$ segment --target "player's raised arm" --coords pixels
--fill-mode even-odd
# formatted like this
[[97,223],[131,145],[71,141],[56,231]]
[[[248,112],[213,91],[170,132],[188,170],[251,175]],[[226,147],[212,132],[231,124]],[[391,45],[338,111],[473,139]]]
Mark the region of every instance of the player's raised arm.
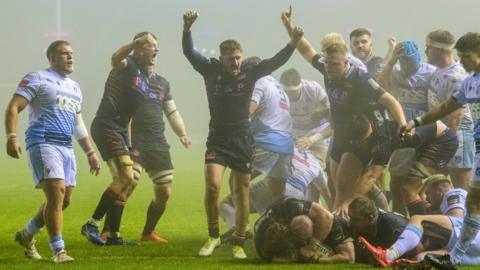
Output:
[[[306,38],[302,35],[297,44],[296,47],[300,54],[305,58],[308,63],[311,63],[314,56],[318,54]],[[292,36],[294,32],[295,27],[293,23],[292,16],[292,10],[291,6],[290,6],[288,11],[282,13],[281,16],[282,21],[290,37],[293,38]]]
[[139,38],[134,39],[133,41],[121,47],[112,55],[111,60],[111,65],[113,69],[122,69],[126,67],[127,65],[127,57],[132,51],[145,45],[145,44],[152,43],[156,44],[157,42],[153,36],[149,33],[145,35],[144,35]]
[[256,68],[257,76],[258,78],[262,77],[271,73],[286,63],[293,53],[297,45],[302,38],[303,34],[303,29],[299,27],[294,27],[292,31],[291,38],[290,42],[281,50],[277,54],[271,58],[263,60]]
[[194,48],[193,40],[191,34],[191,27],[198,17],[198,13],[195,11],[187,11],[183,16],[183,22],[184,20],[183,28],[182,45],[183,53],[188,60],[192,65],[197,72],[202,72],[207,68],[209,60],[206,58],[197,51]]
[[384,68],[380,74],[379,75],[377,80],[378,82],[383,88],[388,89],[391,81],[392,75],[393,70],[396,63],[397,63],[403,48],[402,43],[401,45],[400,43],[395,45],[393,51],[389,54],[389,58],[386,59],[386,64]]

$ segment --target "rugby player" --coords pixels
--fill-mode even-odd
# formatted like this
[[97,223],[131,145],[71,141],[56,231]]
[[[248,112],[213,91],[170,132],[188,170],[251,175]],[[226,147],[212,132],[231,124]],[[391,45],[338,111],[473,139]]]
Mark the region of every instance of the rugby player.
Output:
[[[434,97],[433,105],[438,105],[438,102],[445,102],[452,94],[452,92],[460,87],[467,74],[463,67],[455,59],[453,53],[453,47],[455,43],[455,38],[450,32],[443,30],[437,30],[427,34],[425,54],[427,55],[428,63],[437,67],[430,81],[430,89]],[[457,135],[459,142],[459,146],[455,155],[448,164],[448,172],[455,187],[458,187],[467,190],[469,182],[471,178],[471,174],[475,152],[474,146],[473,127],[473,122],[469,107],[465,105],[448,116],[444,121],[452,130],[457,131]]]
[[292,119],[293,129],[292,129],[295,140],[296,147],[300,149],[307,149],[313,152],[319,161],[322,168],[318,177],[310,183],[307,189],[307,200],[318,202],[321,195],[330,207],[333,203],[330,191],[327,185],[327,177],[324,171],[328,148],[330,140],[329,139],[333,133],[328,120],[330,106],[326,92],[318,83],[312,80],[308,80],[302,79],[299,73],[296,69],[292,68],[284,71],[281,75],[280,82],[288,97],[290,104],[290,115]]
[[[336,194],[335,198],[334,209],[342,216],[347,217],[348,204],[344,201],[339,200],[340,194],[345,193],[345,189],[350,185],[350,181],[362,170],[362,164],[353,154],[347,153],[348,122],[351,116],[356,113],[370,110],[371,104],[380,104],[386,107],[396,121],[400,124],[405,123],[405,119],[400,105],[395,98],[378,85],[374,79],[367,73],[351,65],[346,58],[347,49],[345,45],[334,44],[328,47],[324,50],[325,56],[324,61],[321,60],[321,56],[317,53],[306,39],[302,38],[297,48],[304,58],[323,74],[326,88],[331,106],[331,121],[334,131],[334,135],[331,145],[329,174],[335,185]],[[292,33],[293,25],[291,15],[291,6],[289,11],[282,14],[282,19],[288,33]]]
[[[454,91],[451,97],[424,115],[416,118],[403,126],[403,130],[407,132],[417,126],[424,125],[445,117],[468,103],[478,102],[480,95],[480,33],[476,32],[469,32],[461,37],[456,43],[454,48],[457,50],[462,65],[467,72],[471,72],[463,82],[460,88]],[[480,169],[479,171],[480,156],[477,152],[473,179],[470,184],[469,192],[466,205],[467,209],[467,215],[464,220],[460,236],[453,249],[449,251],[449,257],[441,262],[445,267],[459,264],[465,254],[478,234],[480,227]],[[475,133],[477,138],[478,120],[475,124]]]
[[355,257],[353,243],[348,231],[347,221],[337,216],[332,214],[318,203],[291,198],[287,198],[276,202],[256,221],[254,237],[255,247],[259,256],[265,260],[306,261],[320,263],[353,263]]
[[[149,98],[144,100],[133,115],[131,123],[131,143],[132,147],[131,156],[134,163],[133,168],[135,178],[139,179],[142,170],[145,170],[152,181],[154,196],[148,207],[146,221],[141,237],[141,241],[153,241],[161,243],[169,242],[155,232],[155,227],[166,208],[167,202],[171,194],[173,177],[173,166],[169,150],[169,146],[164,135],[165,127],[163,117],[164,113],[172,129],[179,138],[184,147],[189,148],[191,141],[186,130],[183,120],[172,97],[169,83],[166,79],[155,72],[155,62],[150,65],[145,67],[149,75],[148,81],[149,83]],[[104,229],[102,232],[102,239],[106,239],[108,230],[108,222],[110,217],[107,213]]]
[[233,179],[233,191],[235,195],[235,204],[237,208],[235,232],[232,241],[234,258],[247,258],[243,249],[249,212],[248,191],[252,161],[253,145],[252,135],[249,130],[249,106],[255,82],[260,78],[271,73],[285,63],[293,53],[303,34],[302,28],[293,28],[290,42],[278,53],[273,58],[264,60],[257,64],[250,61],[242,64],[242,47],[236,40],[226,40],[220,44],[220,59],[207,59],[195,50],[190,30],[198,16],[198,12],[190,11],[184,14],[183,38],[182,42],[184,54],[196,71],[202,75],[205,82],[211,117],[205,157],[205,173],[206,189],[204,203],[207,215],[209,237],[199,252],[199,256],[209,256],[220,245],[218,215],[218,197],[224,171],[227,166],[232,169]]
[[416,148],[416,155],[413,164],[408,169],[405,180],[400,185],[402,197],[409,210],[410,216],[417,214],[426,214],[427,204],[419,195],[423,184],[422,180],[433,174],[440,173],[446,169],[446,165],[456,152],[458,143],[455,133],[440,121],[417,129],[401,138],[396,135],[398,128],[396,123],[383,117],[379,111],[373,111],[373,113],[354,116],[350,122],[353,153],[362,158],[365,165],[364,172],[355,185],[351,185],[350,191],[345,194],[346,198],[354,198],[369,191],[388,163],[392,153],[398,149],[409,148]]
[[[435,67],[426,63],[421,60],[420,52],[416,43],[412,41],[403,41],[395,45],[392,53],[386,61],[386,65],[378,77],[378,81],[381,86],[390,89],[392,94],[396,97],[402,106],[407,122],[428,110],[428,98],[430,78],[435,70]],[[391,165],[389,171],[392,178],[390,185],[390,189],[392,192],[393,206],[393,210],[400,213],[406,213],[401,198],[400,186],[407,176],[405,175],[414,160],[415,152],[413,149],[401,149],[393,153]]]
[[[466,214],[465,204],[466,198],[466,191],[459,189],[451,189],[451,184],[449,179],[443,175],[435,175],[426,179],[427,189],[435,189],[430,191],[437,193],[439,187],[448,183],[449,190],[445,193],[440,192],[438,199],[440,199],[439,207],[441,215],[416,215],[412,217],[405,229],[392,246],[387,249],[382,247],[374,248],[374,245],[364,238],[359,239],[361,245],[367,249],[373,257],[381,266],[396,265],[395,267],[402,268],[407,265],[415,264],[422,260],[426,253],[434,253],[443,254],[452,248],[458,238],[463,219]],[[473,257],[478,257],[478,253],[472,256],[464,261],[463,264],[477,264],[480,260]],[[415,260],[404,259],[396,260],[401,257],[407,252],[414,249],[407,257],[415,257]],[[436,235],[441,236],[436,239],[431,237]]]
[[[394,244],[408,223],[408,219],[402,215],[395,213],[387,212],[379,208],[375,205],[374,201],[365,196],[359,196],[353,200],[349,205],[348,216],[349,214],[349,227],[351,235],[356,239],[360,236],[364,237],[368,242],[377,247],[387,248]],[[368,256],[359,246],[357,241],[355,241],[355,254],[356,262],[366,263]]]
[[73,50],[69,42],[62,40],[57,40],[49,45],[46,54],[50,64],[49,68],[32,72],[28,74],[21,80],[15,93],[7,106],[5,118],[5,127],[7,135],[7,154],[12,157],[18,159],[22,153],[20,145],[17,139],[16,131],[19,113],[28,105],[29,109],[29,122],[25,139],[29,162],[35,187],[43,190],[46,200],[40,207],[35,215],[24,228],[16,233],[15,240],[24,247],[25,254],[28,258],[37,259],[42,259],[36,248],[34,236],[39,232],[42,227],[46,226],[50,241],[49,245],[52,252],[52,261],[58,264],[75,260],[66,253],[64,240],[62,236],[63,218],[63,210],[69,206],[72,192],[76,184],[77,171],[75,158],[72,146],[72,136],[76,139],[87,156],[91,174],[98,175],[100,168],[99,161],[91,142],[81,114],[82,93],[79,84],[68,77],[74,70]]
[[[144,104],[144,100],[150,98],[155,99],[155,94],[160,94],[156,85],[150,85],[150,76],[154,74],[147,67],[154,65],[158,51],[156,38],[150,33],[142,32],[135,36],[133,41],[119,48],[111,57],[112,68],[105,84],[105,89],[102,99],[91,127],[92,136],[103,159],[108,164],[112,177],[112,181],[102,195],[94,212],[91,217],[81,228],[81,232],[90,242],[101,245],[127,245],[136,243],[122,238],[119,233],[122,214],[125,203],[138,181],[138,174],[134,174],[133,165],[129,148],[130,143],[127,129],[132,116],[139,107]],[[98,228],[100,222],[108,210],[109,214],[109,226],[110,234],[106,241],[101,239]]]
[[350,42],[350,48],[353,55],[361,60],[366,66],[369,73],[373,78],[377,78],[384,67],[385,66],[384,59],[381,57],[374,55],[373,50],[373,45],[371,33],[370,31],[364,28],[357,28],[352,31],[349,36]]
[[252,133],[254,138],[255,148],[253,156],[253,173],[250,180],[253,180],[259,174],[265,175],[265,180],[270,189],[272,196],[277,199],[283,196],[285,192],[285,186],[286,180],[291,170],[291,164],[294,148],[294,144],[292,134],[292,122],[289,110],[289,100],[278,81],[271,76],[266,76],[259,79],[255,84],[249,107]]

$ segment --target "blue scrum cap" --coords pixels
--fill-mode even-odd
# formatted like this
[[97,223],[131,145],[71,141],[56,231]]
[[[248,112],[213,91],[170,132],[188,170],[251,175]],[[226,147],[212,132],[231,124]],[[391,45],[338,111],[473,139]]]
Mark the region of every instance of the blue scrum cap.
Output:
[[400,59],[405,60],[413,64],[418,68],[420,66],[421,58],[420,52],[418,48],[418,45],[413,41],[402,41],[400,44],[402,45],[403,49],[400,55]]

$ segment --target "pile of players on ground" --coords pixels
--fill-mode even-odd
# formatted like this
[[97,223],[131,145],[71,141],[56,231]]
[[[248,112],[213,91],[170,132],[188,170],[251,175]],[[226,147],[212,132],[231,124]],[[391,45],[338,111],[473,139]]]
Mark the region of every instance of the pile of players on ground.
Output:
[[[250,234],[247,228],[249,212],[258,212],[262,216],[255,222],[253,236],[257,253],[265,260],[293,262],[371,262],[400,269],[409,267],[438,267],[446,269],[480,263],[480,244],[477,239],[480,226],[480,172],[475,171],[475,125],[479,116],[477,103],[480,99],[480,33],[467,33],[457,40],[447,30],[436,30],[426,36],[426,63],[416,42],[388,40],[388,54],[384,59],[373,54],[371,33],[361,27],[350,33],[350,54],[342,36],[335,33],[326,34],[321,41],[321,51],[317,52],[303,36],[303,30],[293,25],[291,9],[282,14],[282,21],[290,37],[289,43],[272,58],[261,60],[257,56],[242,60],[243,49],[235,39],[220,43],[220,59],[207,59],[194,49],[191,28],[199,14],[191,11],[184,14],[183,51],[187,59],[205,80],[211,118],[205,156],[205,205],[209,237],[198,253],[209,257],[223,242],[232,244],[234,258],[247,258],[243,246]],[[120,48],[112,57],[112,70],[105,86],[105,92],[91,128],[93,140],[111,172],[113,181],[104,192],[92,216],[81,228],[81,233],[90,241],[99,245],[129,245],[138,243],[121,238],[119,231],[123,208],[134,189],[144,168],[154,184],[154,198],[148,207],[146,224],[140,240],[167,243],[154,229],[166,207],[173,178],[173,168],[164,134],[163,113],[185,148],[191,144],[185,126],[172,98],[168,82],[153,71],[158,51],[156,37],[149,32],[137,34],[132,42]],[[98,173],[99,163],[80,115],[81,96],[78,85],[67,77],[73,70],[73,59],[70,44],[63,41],[52,44],[46,53],[52,67],[28,75],[22,80],[6,112],[7,154],[17,158],[21,152],[15,131],[18,112],[28,105],[32,108],[26,141],[29,159],[36,187],[43,188],[47,202],[15,237],[30,258],[41,258],[35,246],[34,236],[46,224],[54,262],[74,261],[66,252],[61,230],[62,210],[67,207],[72,189],[75,185],[75,163],[70,144],[73,134],[87,155],[92,173]],[[295,69],[284,70],[278,81],[270,74],[288,61],[295,49],[323,76],[325,89],[316,82],[303,79]],[[231,169],[230,180],[231,194],[219,202],[219,192],[226,167]],[[220,236],[219,216],[228,224],[228,231]],[[99,232],[99,223],[106,216],[103,232]],[[390,179],[390,188],[385,187],[385,179]],[[455,49],[462,63],[455,60]]]

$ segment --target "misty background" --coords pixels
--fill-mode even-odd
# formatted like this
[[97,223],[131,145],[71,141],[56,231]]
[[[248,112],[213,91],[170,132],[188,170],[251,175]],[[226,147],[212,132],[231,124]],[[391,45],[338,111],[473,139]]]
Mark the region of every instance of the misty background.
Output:
[[[218,57],[218,43],[229,38],[237,39],[244,47],[244,57],[255,56],[269,58],[286,45],[289,39],[280,20],[280,14],[292,4],[294,23],[304,28],[305,35],[318,51],[321,36],[330,32],[338,32],[344,35],[347,42],[350,31],[360,26],[372,30],[375,55],[384,56],[387,50],[387,39],[393,35],[398,40],[416,40],[423,52],[426,34],[437,29],[450,30],[456,38],[469,31],[480,31],[478,16],[480,0],[460,0],[454,1],[432,0],[413,1],[367,0],[361,1],[349,0],[324,1],[314,0],[291,1],[281,0],[207,0],[185,1],[139,0],[135,1],[119,0],[0,0],[0,43],[2,64],[0,68],[0,104],[3,113],[19,81],[28,72],[48,67],[45,51],[48,45],[57,38],[70,41],[74,50],[75,71],[70,77],[80,83],[84,98],[82,111],[88,128],[95,114],[103,92],[105,80],[110,69],[110,57],[117,48],[130,42],[135,34],[142,31],[152,31],[159,39],[159,52],[156,71],[170,81],[173,96],[184,119],[193,142],[193,153],[199,157],[198,166],[202,164],[205,139],[208,131],[208,105],[202,78],[190,65],[182,53],[181,45],[182,25],[182,14],[189,10],[197,10],[200,15],[192,29],[195,47],[208,57]],[[288,63],[273,74],[277,79],[283,70],[292,67],[297,68],[304,78],[317,80],[323,84],[323,77],[307,63],[296,51]],[[177,152],[187,154],[168,127],[167,134],[174,159]],[[1,170],[6,170],[14,161],[6,156],[4,124],[0,137],[3,142]],[[28,113],[24,111],[21,115],[17,132],[24,148],[23,142]]]

